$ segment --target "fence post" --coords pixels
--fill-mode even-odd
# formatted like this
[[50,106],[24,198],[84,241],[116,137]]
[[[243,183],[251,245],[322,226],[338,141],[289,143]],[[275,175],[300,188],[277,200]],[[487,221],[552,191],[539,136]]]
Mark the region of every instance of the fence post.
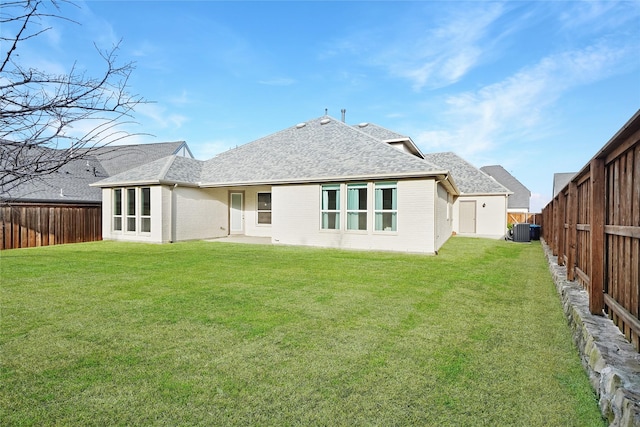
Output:
[[606,192],[605,179],[605,160],[601,158],[596,158],[591,161],[590,168],[590,222],[590,256],[591,272],[589,294],[589,306],[591,314],[603,315],[604,305],[604,279],[605,261],[604,257],[605,235],[604,231],[605,219],[605,196]]
[[569,224],[568,235],[567,271],[567,278],[570,282],[575,280],[575,269],[577,245],[577,231],[576,227],[578,214],[577,209],[577,184],[572,181],[569,183],[568,204],[568,220]]
[[556,195],[552,201],[552,214],[553,220],[552,229],[552,254],[556,257],[558,253],[557,236],[558,208],[558,199]]
[[566,196],[562,190],[558,195],[558,221],[557,226],[558,244],[557,265],[564,265],[565,245],[565,228],[566,206]]

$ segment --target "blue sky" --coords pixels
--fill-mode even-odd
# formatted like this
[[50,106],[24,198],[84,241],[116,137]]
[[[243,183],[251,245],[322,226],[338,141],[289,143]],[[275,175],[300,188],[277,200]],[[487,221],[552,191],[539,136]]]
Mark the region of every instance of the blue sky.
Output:
[[87,1],[61,7],[61,14],[81,24],[52,20],[52,30],[21,45],[21,60],[51,72],[67,72],[76,60],[76,67],[95,73],[103,67],[93,44],[107,50],[120,41],[120,62],[135,61],[136,68],[129,82],[130,91],[154,102],[138,107],[135,118],[139,125],[127,127],[130,132],[153,134],[130,138],[129,143],[185,140],[198,159],[208,159],[220,152],[324,114],[339,118],[344,107],[348,124],[371,122],[411,137],[424,152],[453,151],[477,166],[501,164],[532,191],[532,211],[539,211],[551,197],[553,172],[577,171],[640,109],[640,1],[470,2],[375,2],[115,1]]

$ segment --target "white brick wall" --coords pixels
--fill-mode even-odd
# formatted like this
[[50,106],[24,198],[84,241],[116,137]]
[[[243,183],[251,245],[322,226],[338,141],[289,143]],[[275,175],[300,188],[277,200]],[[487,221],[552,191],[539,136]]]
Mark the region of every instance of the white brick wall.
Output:
[[368,202],[368,229],[364,231],[346,231],[346,187],[341,188],[341,230],[321,230],[320,225],[320,210],[321,186],[316,184],[277,186],[272,189],[273,215],[273,232],[272,236],[274,243],[342,248],[384,250],[429,253],[435,252],[434,223],[435,206],[434,193],[434,179],[406,180],[398,181],[397,232],[374,232],[374,217],[373,213],[374,201],[373,183],[369,183]]

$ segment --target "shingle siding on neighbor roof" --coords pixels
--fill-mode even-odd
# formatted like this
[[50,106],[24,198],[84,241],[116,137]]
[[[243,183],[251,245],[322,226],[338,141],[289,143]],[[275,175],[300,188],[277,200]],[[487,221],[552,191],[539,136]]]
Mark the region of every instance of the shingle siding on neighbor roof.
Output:
[[425,154],[425,159],[445,169],[450,171],[458,187],[462,193],[471,194],[500,194],[511,193],[508,189],[454,153],[450,152],[437,153]]
[[64,165],[57,171],[39,178],[29,180],[12,189],[7,193],[0,194],[0,199],[7,201],[72,203],[85,202],[101,202],[101,191],[88,185],[108,176],[100,163],[92,155],[90,157],[71,161]]
[[553,179],[553,197],[555,197],[572,179],[576,174],[576,172],[569,173],[555,173]]
[[530,190],[525,186],[501,166],[499,165],[492,165],[490,166],[484,166],[479,169],[491,176],[501,184],[514,193],[508,197],[508,209],[529,209],[530,205]]
[[[72,203],[101,202],[101,190],[89,185],[115,174],[142,166],[146,174],[145,164],[174,154],[187,145],[184,141],[173,142],[101,147],[92,149],[89,155],[86,150],[80,150],[84,157],[67,163],[57,172],[21,184],[9,193],[1,194],[0,198],[6,201]],[[194,160],[189,158],[178,157],[175,179],[182,177],[191,178],[195,175],[199,175],[199,165],[183,165],[183,160]],[[55,154],[56,150],[45,148]]]

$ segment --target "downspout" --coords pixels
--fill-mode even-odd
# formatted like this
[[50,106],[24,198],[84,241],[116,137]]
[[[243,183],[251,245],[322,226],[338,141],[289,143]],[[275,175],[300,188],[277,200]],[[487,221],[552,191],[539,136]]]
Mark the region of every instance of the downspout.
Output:
[[177,183],[170,187],[170,207],[169,212],[170,234],[170,238],[169,243],[175,242],[176,237],[175,216],[176,216],[175,209],[176,211],[175,202],[174,189],[178,187]]
[[[447,181],[449,177],[448,173],[444,178],[439,180],[435,180],[434,197],[434,240],[433,244],[434,250],[435,255],[438,255],[438,251],[436,247],[438,243],[438,233],[439,231],[437,213],[438,215],[438,185],[442,182]],[[448,190],[447,193],[447,214],[449,209],[448,204]],[[451,217],[448,221],[452,221]]]

